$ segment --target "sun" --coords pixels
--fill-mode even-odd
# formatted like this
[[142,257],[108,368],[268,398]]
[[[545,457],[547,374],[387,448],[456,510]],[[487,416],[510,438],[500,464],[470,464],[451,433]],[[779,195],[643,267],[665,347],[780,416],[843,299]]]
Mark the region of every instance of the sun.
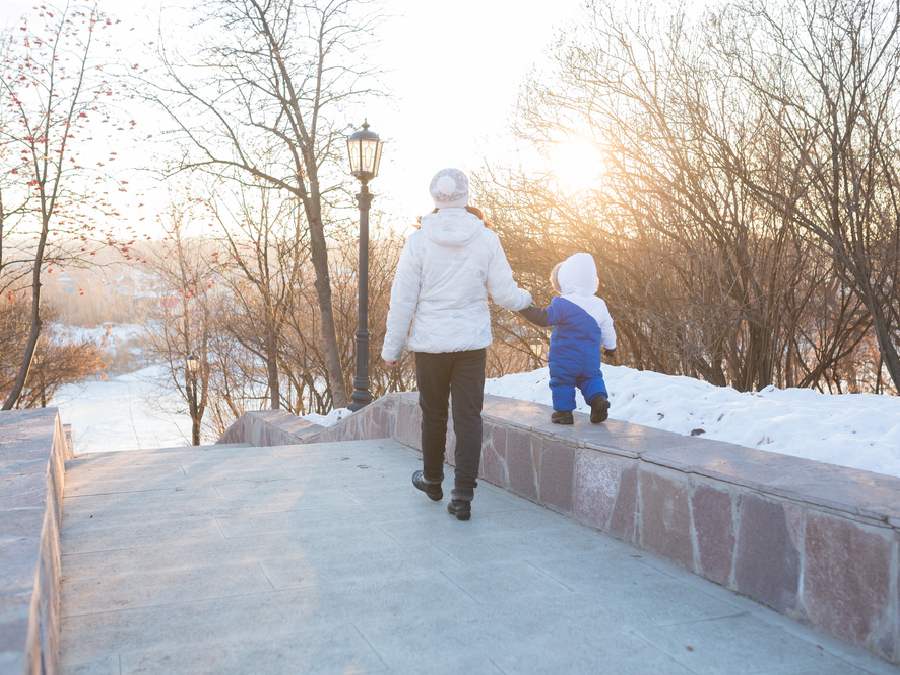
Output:
[[549,152],[552,172],[562,187],[570,191],[579,191],[589,188],[605,172],[601,154],[593,143],[583,138],[570,138],[553,145]]

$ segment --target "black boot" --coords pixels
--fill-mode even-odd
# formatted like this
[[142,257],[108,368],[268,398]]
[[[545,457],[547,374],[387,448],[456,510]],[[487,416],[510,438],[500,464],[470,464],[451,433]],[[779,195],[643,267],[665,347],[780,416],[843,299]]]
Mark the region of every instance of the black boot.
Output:
[[593,423],[602,423],[607,419],[608,415],[607,411],[610,407],[610,403],[605,395],[599,393],[591,402],[591,410],[590,421]]
[[425,492],[428,497],[435,501],[440,501],[443,496],[441,481],[436,482],[426,479],[423,470],[416,470],[412,476],[412,484],[419,490]]
[[554,411],[551,416],[551,421],[554,423],[566,425],[570,425],[574,423],[573,416],[571,411]]
[[449,513],[455,515],[458,520],[468,520],[471,515],[471,502],[461,500],[453,499],[448,505],[447,509]]

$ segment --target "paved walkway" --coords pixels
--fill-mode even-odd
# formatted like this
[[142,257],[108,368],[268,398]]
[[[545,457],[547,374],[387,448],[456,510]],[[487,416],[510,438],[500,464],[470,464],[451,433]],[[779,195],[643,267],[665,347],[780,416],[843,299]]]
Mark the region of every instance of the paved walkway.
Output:
[[796,624],[755,603],[555,513],[484,483],[478,488],[471,521],[459,522],[444,510],[448,499],[436,504],[411,487],[408,476],[421,464],[415,453],[392,440],[266,448],[228,446],[101,455],[68,461],[62,539],[61,674],[333,674],[384,673],[417,675],[564,674],[727,674],[831,675],[898,674],[897,668]]

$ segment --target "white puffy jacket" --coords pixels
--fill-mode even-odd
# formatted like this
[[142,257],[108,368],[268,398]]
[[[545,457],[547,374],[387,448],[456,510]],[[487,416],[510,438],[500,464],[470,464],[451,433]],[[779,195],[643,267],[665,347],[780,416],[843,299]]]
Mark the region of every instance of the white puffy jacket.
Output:
[[421,228],[407,238],[399,260],[392,288],[382,359],[393,362],[400,359],[405,345],[410,352],[442,353],[481,349],[491,345],[492,339],[487,293],[491,294],[493,301],[506,309],[516,311],[531,305],[531,294],[517,286],[497,235],[478,218],[462,208],[446,208],[422,218]]

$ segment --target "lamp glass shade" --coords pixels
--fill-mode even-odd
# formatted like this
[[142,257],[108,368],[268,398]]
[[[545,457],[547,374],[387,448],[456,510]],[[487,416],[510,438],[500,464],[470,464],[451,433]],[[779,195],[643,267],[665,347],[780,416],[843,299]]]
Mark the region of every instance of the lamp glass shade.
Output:
[[195,355],[189,355],[186,360],[186,365],[187,371],[191,373],[196,373],[199,369],[200,361]]
[[369,125],[365,123],[362,130],[355,132],[348,137],[347,141],[348,155],[350,163],[351,174],[360,180],[369,181],[377,176],[381,159],[383,143],[375,132],[369,131]]

